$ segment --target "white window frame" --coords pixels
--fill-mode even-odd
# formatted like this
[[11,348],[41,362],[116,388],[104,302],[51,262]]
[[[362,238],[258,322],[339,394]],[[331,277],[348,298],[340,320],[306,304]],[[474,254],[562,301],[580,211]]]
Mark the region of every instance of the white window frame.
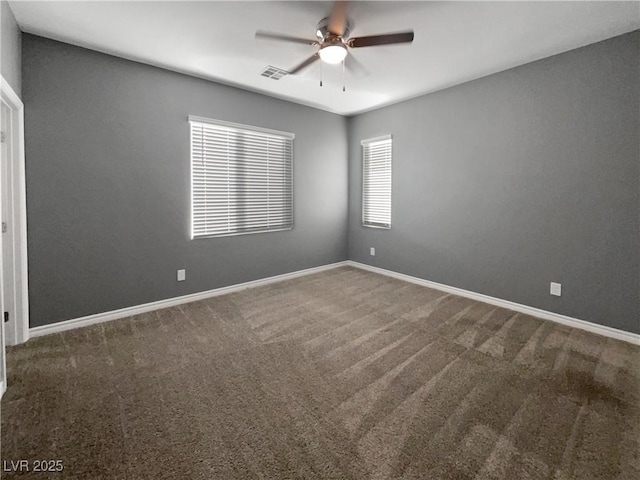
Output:
[[[294,223],[293,200],[293,156],[293,141],[296,137],[293,133],[240,124],[191,115],[188,118],[190,125],[190,171],[191,229],[191,239],[210,238],[292,230]],[[291,194],[288,198],[289,204],[284,201],[282,211],[285,217],[289,214],[289,221],[282,225],[272,228],[241,229],[233,230],[229,221],[225,232],[208,232],[202,233],[202,226],[197,229],[196,220],[196,201],[194,191],[194,170],[195,162],[203,161],[202,157],[195,158],[194,147],[194,127],[204,126],[205,128],[208,124],[219,132],[227,131],[237,133],[243,133],[258,138],[262,135],[274,138],[278,141],[290,142],[288,146],[290,155],[282,156],[283,160],[287,165],[288,171],[285,175],[283,191],[287,191]],[[267,172],[269,167],[267,158]],[[240,215],[233,218],[242,218]]]
[[[392,205],[392,174],[393,152],[393,138],[391,134],[368,139],[361,140],[362,153],[362,226],[370,228],[391,229]],[[379,202],[389,202],[385,207],[388,212],[388,218],[382,219],[387,221],[372,221],[367,203],[371,201],[371,198],[367,198],[367,179],[366,177],[368,169],[367,161],[370,161],[367,155],[367,148],[375,144],[384,143],[389,143],[389,151],[388,166],[389,170],[388,175],[384,180],[388,181],[388,188],[389,192],[388,197],[378,199]]]

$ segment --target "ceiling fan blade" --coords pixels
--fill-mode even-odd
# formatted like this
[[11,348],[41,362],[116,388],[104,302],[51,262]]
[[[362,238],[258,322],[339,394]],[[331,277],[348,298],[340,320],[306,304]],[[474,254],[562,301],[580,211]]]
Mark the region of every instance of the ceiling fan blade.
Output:
[[334,35],[343,36],[345,32],[347,24],[347,16],[346,12],[347,6],[347,2],[342,0],[336,0],[333,5],[332,10],[329,16],[328,30]]
[[313,45],[317,43],[315,40],[311,40],[282,34],[258,30],[255,34],[255,38],[261,38],[280,41],[286,41],[284,42],[303,44],[309,45]]
[[315,54],[308,58],[304,61],[292,69],[287,72],[290,74],[295,74],[299,72],[320,58],[318,53],[315,53]]
[[407,32],[395,33],[353,38],[349,39],[347,43],[349,47],[356,48],[362,47],[384,45],[404,43],[411,43],[414,38],[414,31],[409,31]]
[[368,76],[371,72],[359,61],[355,58],[353,54],[349,54],[345,59],[345,65],[348,70],[352,71],[355,75],[360,76]]

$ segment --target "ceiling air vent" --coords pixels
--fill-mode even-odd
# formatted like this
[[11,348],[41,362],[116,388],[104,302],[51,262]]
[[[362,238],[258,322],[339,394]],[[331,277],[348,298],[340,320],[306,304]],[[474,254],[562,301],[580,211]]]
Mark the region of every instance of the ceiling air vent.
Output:
[[264,70],[261,74],[261,76],[262,76],[273,79],[274,80],[278,80],[282,78],[284,76],[288,74],[288,72],[279,68],[269,65]]

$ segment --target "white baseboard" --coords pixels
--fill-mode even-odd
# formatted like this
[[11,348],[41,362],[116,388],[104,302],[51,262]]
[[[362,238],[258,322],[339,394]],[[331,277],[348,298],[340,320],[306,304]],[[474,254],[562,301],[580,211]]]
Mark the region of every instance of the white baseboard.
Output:
[[135,315],[213,297],[283,281],[347,265],[347,261],[335,263],[293,272],[211,290],[163,300],[92,315],[41,326],[29,328],[30,337],[36,337],[60,332]]
[[572,327],[631,343],[635,345],[640,345],[640,335],[578,319],[540,309],[481,294],[411,276],[372,266],[349,260],[345,264],[358,268],[442,291],[526,314]]
[[540,318],[634,344],[640,346],[640,335],[578,319],[532,307],[442,284],[372,266],[353,261],[345,261],[307,269],[207,291],[192,294],[106,312],[32,328],[29,331],[30,337],[36,337],[91,325],[191,302],[291,279],[347,265],[449,293],[505,308]]

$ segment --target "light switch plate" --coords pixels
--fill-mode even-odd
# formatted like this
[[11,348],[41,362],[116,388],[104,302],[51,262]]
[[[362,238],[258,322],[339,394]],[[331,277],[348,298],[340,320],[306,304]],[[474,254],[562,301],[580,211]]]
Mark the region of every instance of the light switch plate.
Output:
[[185,269],[179,269],[181,270],[177,270],[177,281],[184,281],[186,277],[186,273]]
[[559,283],[551,282],[550,285],[550,294],[556,296],[561,296],[561,284]]

